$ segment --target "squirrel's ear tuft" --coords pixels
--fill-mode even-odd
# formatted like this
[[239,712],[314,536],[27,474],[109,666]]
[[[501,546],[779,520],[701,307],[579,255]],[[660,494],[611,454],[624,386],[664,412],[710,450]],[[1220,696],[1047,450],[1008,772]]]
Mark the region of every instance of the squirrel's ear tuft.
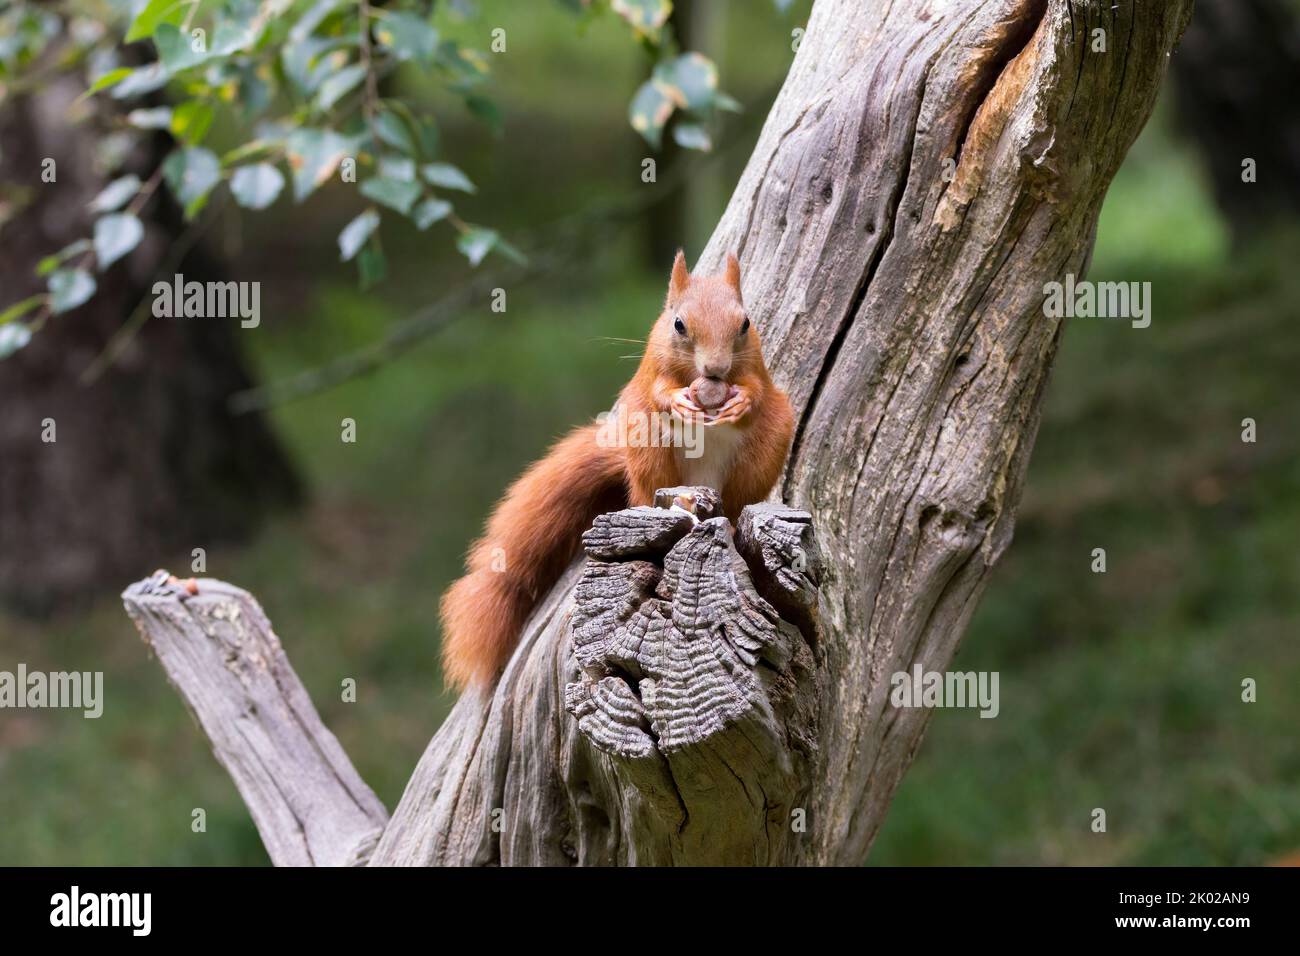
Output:
[[726,264],[725,275],[726,281],[734,290],[739,298],[741,292],[741,287],[740,266],[737,258],[734,253],[728,252]]
[[670,303],[677,301],[685,292],[690,282],[690,274],[686,262],[683,251],[679,248],[674,259],[670,280],[668,299]]

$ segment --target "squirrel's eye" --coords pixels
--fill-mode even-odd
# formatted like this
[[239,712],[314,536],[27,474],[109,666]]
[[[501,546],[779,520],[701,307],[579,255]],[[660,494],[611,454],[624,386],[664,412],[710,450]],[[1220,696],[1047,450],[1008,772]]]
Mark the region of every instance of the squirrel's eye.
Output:
[[678,316],[674,321],[674,326],[675,330],[678,334],[685,335],[687,330],[684,321]]
[[747,316],[743,321],[740,330],[740,334],[744,334],[749,330],[750,326],[750,321]]

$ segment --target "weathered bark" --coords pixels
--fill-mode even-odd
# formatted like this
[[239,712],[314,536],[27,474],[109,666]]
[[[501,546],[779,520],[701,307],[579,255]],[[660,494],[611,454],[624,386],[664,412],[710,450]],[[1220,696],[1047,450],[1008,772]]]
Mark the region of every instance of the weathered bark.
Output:
[[352,767],[334,735],[324,727],[259,605],[247,593],[218,581],[203,578],[189,587],[163,571],[128,588],[123,597],[126,609],[211,742],[215,755],[232,777],[255,822],[272,861],[278,865],[353,865],[368,858],[388,817],[381,803]]
[[[763,329],[770,365],[799,410],[798,434],[778,495],[800,511],[753,509],[739,523],[735,558],[720,521],[691,526],[645,512],[608,517],[586,540],[600,558],[574,566],[535,612],[500,682],[488,694],[464,694],[422,758],[370,861],[377,864],[753,863],[854,864],[862,861],[925,730],[929,711],[888,706],[891,673],[946,669],[995,562],[1007,546],[1061,323],[1043,315],[1043,283],[1084,273],[1105,189],[1148,114],[1191,3],[960,0],[880,4],[820,0],[754,153],[699,267],[716,271],[728,249],[741,255],[746,305]],[[1108,54],[1094,54],[1086,41],[1095,27],[1109,32]]]
[[[937,4],[819,3],[753,156],[699,265],[717,270],[729,248],[741,254],[746,305],[760,321],[774,372],[800,411],[796,443],[781,490],[786,503],[811,511],[827,558],[815,679],[820,732],[808,777],[807,834],[784,846],[783,862],[856,863],[863,859],[899,780],[922,738],[929,711],[888,708],[889,675],[917,664],[941,671],[951,659],[991,568],[1007,545],[1060,324],[1042,315],[1043,282],[1084,271],[1105,189],[1153,105],[1168,59],[1191,5],[1002,1]],[[463,697],[424,757],[379,847],[377,862],[540,862],[557,859],[585,799],[613,816],[610,794],[566,787],[570,735],[555,701],[559,613],[573,578],[553,592],[491,698]],[[486,827],[491,807],[505,808],[506,829],[495,849]],[[1085,40],[1096,26],[1108,30],[1110,54],[1092,54]],[[948,159],[956,160],[955,178],[943,176]]]
[[[530,779],[530,794],[571,823],[557,843],[549,817],[536,818],[534,803],[498,806],[491,792],[442,790],[439,775],[457,767],[421,765],[434,779],[411,786],[433,805],[422,813],[449,814],[449,840],[471,861],[512,860],[582,864],[780,863],[793,836],[787,819],[804,801],[816,738],[812,648],[816,633],[816,588],[822,565],[807,513],[772,505],[748,507],[734,536],[710,489],[670,489],[656,507],[632,508],[599,517],[583,539],[588,560],[578,566],[571,612],[549,616],[549,637],[536,645],[545,665],[510,669],[517,717],[473,729],[474,761],[488,754]],[[387,816],[311,706],[262,610],[248,593],[213,579],[183,582],[161,571],[124,592],[124,605],[237,784],[275,864],[353,864],[370,858]],[[389,827],[390,843],[375,854],[375,862],[423,862],[423,849],[405,840],[403,827]],[[537,756],[555,750],[553,734],[564,741],[564,789],[548,777],[556,768]],[[511,736],[528,732],[536,749],[508,750]],[[776,607],[788,608],[798,624],[783,620]],[[460,809],[440,803],[454,795]]]

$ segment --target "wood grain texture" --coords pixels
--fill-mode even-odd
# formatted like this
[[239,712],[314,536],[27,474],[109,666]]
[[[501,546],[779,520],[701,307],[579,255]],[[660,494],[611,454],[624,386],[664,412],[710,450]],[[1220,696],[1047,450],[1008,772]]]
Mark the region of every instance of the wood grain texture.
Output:
[[[785,863],[795,836],[791,816],[805,805],[817,743],[815,690],[816,593],[821,566],[809,514],[773,504],[747,507],[737,529],[719,515],[716,491],[678,488],[658,494],[658,508],[632,508],[600,517],[585,539],[586,553],[525,629],[525,641],[491,695],[464,695],[428,749],[372,859],[372,864],[632,865]],[[782,618],[772,601],[800,610],[800,625]],[[742,553],[760,557],[752,569]]]
[[280,865],[359,865],[368,858],[388,817],[383,805],[356,772],[333,734],[323,725],[260,606],[246,591],[212,579],[198,579],[194,595],[163,571],[129,587],[123,594],[125,608],[211,743],[215,756],[230,774],[252,816],[273,863]]
[[[920,663],[927,671],[947,668],[996,561],[1007,546],[1062,324],[1043,315],[1043,284],[1085,273],[1104,192],[1147,117],[1192,4],[1054,0],[960,0],[864,3],[819,0],[758,144],[697,269],[716,272],[731,249],[741,258],[745,303],[761,328],[774,377],[796,404],[799,429],[778,496],[811,514],[824,564],[812,694],[818,735],[804,772],[807,831],[770,852],[737,846],[729,861],[856,865],[864,859],[900,780],[923,738],[929,712],[888,706],[889,675]],[[563,624],[582,576],[575,568],[534,617],[502,682],[489,697],[463,698],[429,750],[381,843],[375,862],[434,863],[642,862],[639,850],[658,841],[612,827],[592,844],[590,820],[622,820],[638,806],[672,820],[672,801],[648,756],[640,779],[587,752],[562,713],[558,689],[573,680]],[[717,819],[683,819],[672,862],[715,861],[707,842]],[[588,689],[592,700],[631,727],[641,716],[617,683]],[[505,807],[506,829],[481,836],[490,807]],[[728,771],[717,763],[699,770],[718,786],[721,801]],[[1093,53],[1089,42],[1097,28],[1107,31],[1107,54]]]
[[[799,422],[790,461],[775,495],[788,505],[749,509],[733,531],[706,493],[674,488],[657,499],[667,516],[634,509],[601,519],[585,541],[593,557],[576,562],[535,611],[499,683],[489,692],[464,694],[425,752],[370,861],[372,865],[861,863],[924,733],[929,711],[889,707],[889,676],[896,671],[947,669],[993,566],[1007,546],[1062,324],[1043,315],[1043,284],[1086,271],[1102,199],[1122,158],[1151,112],[1168,60],[1189,16],[1191,1],[1080,0],[818,0],[792,66],[734,194],[696,268],[717,272],[729,250],[740,255],[747,311],[761,327],[772,373],[794,402]],[[1095,29],[1107,31],[1107,53],[1093,53],[1089,42]]]

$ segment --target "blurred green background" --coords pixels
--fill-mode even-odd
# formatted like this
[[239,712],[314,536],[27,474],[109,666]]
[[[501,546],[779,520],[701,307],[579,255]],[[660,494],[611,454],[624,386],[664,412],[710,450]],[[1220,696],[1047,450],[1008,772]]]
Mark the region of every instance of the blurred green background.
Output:
[[[1102,216],[1091,278],[1153,282],[1154,322],[1143,332],[1100,321],[1073,321],[1063,341],[1014,541],[967,634],[953,667],[1001,672],[1001,715],[981,721],[974,711],[938,711],[877,841],[871,864],[1258,864],[1300,848],[1300,752],[1295,691],[1300,684],[1300,462],[1296,449],[1300,232],[1285,228],[1235,246],[1210,194],[1197,150],[1176,135],[1168,95],[1113,184]],[[374,374],[273,410],[273,422],[307,480],[311,497],[301,512],[276,519],[248,546],[210,550],[207,571],[258,596],[325,721],[386,805],[393,807],[415,762],[452,703],[438,675],[437,601],[488,510],[512,477],[564,429],[607,407],[635,366],[634,347],[609,339],[642,336],[660,305],[668,263],[652,261],[639,217],[607,230],[580,268],[511,285],[505,314],[482,305]],[[113,597],[44,623],[0,617],[4,668],[104,670],[107,706],[97,722],[62,711],[8,711],[0,721],[0,864],[262,864],[268,860],[238,795]],[[509,24],[510,50],[491,64],[506,127],[499,141],[449,103],[441,118],[457,162],[480,184],[465,213],[514,239],[560,217],[645,197],[639,166],[646,148],[624,122],[628,99],[646,69],[627,30],[608,18],[581,32],[559,5],[491,2],[474,21],[442,27],[478,36],[497,22]],[[350,269],[337,267],[334,235],[356,210],[326,201],[298,210],[282,199],[271,214],[211,234],[236,276],[263,282],[263,327],[243,338],[260,381],[271,383],[373,342],[404,317],[465,281],[468,269],[445,237],[397,231],[385,236],[391,278],[375,293],[360,293]],[[790,30],[806,21],[806,1],[782,16],[767,5],[729,3],[702,48],[720,64],[723,86],[747,108],[724,128],[714,157],[689,157],[685,246],[693,259],[717,219],[790,59]],[[1258,680],[1259,703],[1240,703],[1241,678]],[[1109,833],[1090,833],[1090,810],[1107,809]],[[339,442],[339,421],[357,420],[357,444]],[[1090,573],[1094,547],[1107,549],[1108,573]],[[1258,443],[1240,441],[1242,418],[1257,419]],[[183,573],[190,556],[159,555],[158,564]],[[207,833],[190,832],[194,807],[207,810]],[[344,678],[357,679],[357,703],[339,700]]]

